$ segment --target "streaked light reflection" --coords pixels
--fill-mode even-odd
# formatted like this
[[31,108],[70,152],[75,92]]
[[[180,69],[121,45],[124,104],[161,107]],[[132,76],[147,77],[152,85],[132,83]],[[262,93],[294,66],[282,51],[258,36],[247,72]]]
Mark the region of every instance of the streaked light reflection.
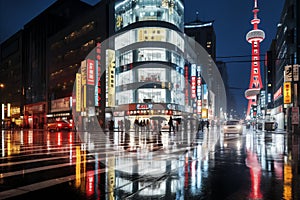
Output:
[[4,135],[4,131],[3,129],[1,135],[2,133],[2,157],[5,157],[5,140]]

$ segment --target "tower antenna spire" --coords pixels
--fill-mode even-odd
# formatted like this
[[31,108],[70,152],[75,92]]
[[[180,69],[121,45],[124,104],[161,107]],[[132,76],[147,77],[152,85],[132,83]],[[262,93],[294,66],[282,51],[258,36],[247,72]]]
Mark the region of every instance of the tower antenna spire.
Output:
[[255,8],[259,7],[257,5],[257,0],[254,0],[254,8]]
[[249,100],[246,119],[256,118],[256,114],[255,111],[251,108],[257,106],[257,100],[256,98],[260,91],[263,87],[260,70],[260,43],[264,40],[265,36],[265,32],[259,29],[258,28],[258,24],[260,23],[260,19],[256,16],[259,11],[257,4],[257,0],[254,0],[254,10],[253,8],[254,17],[251,21],[252,26],[253,24],[253,29],[247,33],[246,38],[247,41],[251,44],[252,50],[251,74],[250,80],[249,89],[245,91],[245,97]]

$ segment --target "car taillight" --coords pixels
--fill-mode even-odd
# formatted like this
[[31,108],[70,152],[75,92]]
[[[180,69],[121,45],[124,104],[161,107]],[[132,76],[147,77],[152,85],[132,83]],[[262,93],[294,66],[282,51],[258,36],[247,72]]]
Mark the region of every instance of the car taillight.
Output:
[[63,125],[59,123],[58,126],[61,127]]
[[69,124],[70,127],[72,127],[72,124]]

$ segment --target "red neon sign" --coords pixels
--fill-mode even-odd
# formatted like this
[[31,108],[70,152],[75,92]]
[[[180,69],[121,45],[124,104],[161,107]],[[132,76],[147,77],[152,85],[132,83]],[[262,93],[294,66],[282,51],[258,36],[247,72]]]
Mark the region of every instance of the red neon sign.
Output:
[[274,97],[274,101],[278,99],[278,98],[282,96],[282,87],[281,87],[275,92]]
[[95,67],[94,64],[94,60],[88,59],[87,60],[87,84],[90,85],[94,85],[95,83],[95,75],[94,71]]
[[196,98],[196,76],[192,76],[191,79],[191,94],[192,98]]
[[96,77],[98,88],[98,105],[101,105],[101,80],[100,82],[101,72],[102,72],[101,69],[101,43],[97,43],[96,50],[96,57],[98,65],[97,67],[98,73],[98,77]]
[[189,99],[188,84],[188,66],[185,66],[185,70],[184,68],[185,74],[185,103],[188,104],[189,103]]

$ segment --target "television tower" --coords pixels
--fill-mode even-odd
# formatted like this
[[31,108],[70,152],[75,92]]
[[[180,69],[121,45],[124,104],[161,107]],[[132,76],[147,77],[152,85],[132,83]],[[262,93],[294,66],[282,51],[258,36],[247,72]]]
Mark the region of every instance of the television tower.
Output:
[[250,119],[250,113],[252,105],[256,105],[257,101],[256,96],[257,98],[257,94],[259,94],[260,90],[263,86],[261,78],[260,67],[260,42],[264,41],[265,35],[265,34],[263,30],[258,29],[258,24],[260,23],[260,19],[257,16],[257,15],[259,11],[257,4],[257,0],[254,0],[254,10],[253,8],[254,17],[251,21],[251,24],[253,24],[253,30],[249,31],[246,36],[246,40],[250,43],[251,43],[252,49],[251,75],[250,80],[249,89],[245,91],[245,97],[249,100],[246,119]]

